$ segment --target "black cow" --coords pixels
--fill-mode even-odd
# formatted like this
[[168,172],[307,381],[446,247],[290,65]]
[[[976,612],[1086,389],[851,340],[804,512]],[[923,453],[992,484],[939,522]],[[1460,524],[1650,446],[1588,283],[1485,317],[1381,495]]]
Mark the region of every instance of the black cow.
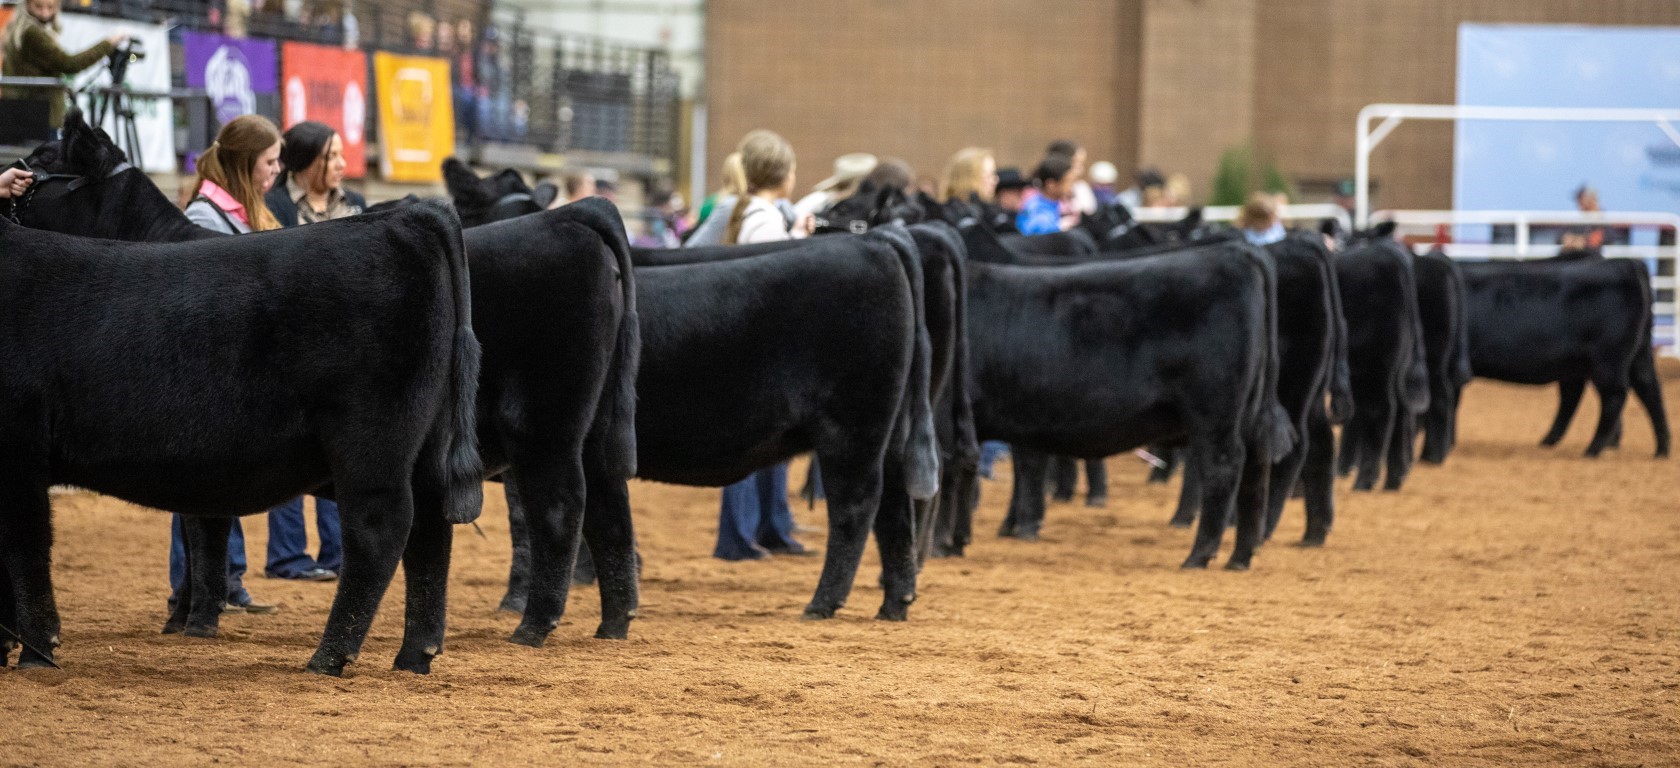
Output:
[[1647,410],[1655,436],[1657,457],[1668,456],[1671,438],[1652,352],[1652,298],[1648,270],[1635,260],[1604,260],[1593,254],[1567,254],[1562,258],[1520,263],[1461,263],[1466,288],[1471,370],[1476,376],[1527,384],[1561,383],[1561,408],[1543,444],[1554,445],[1562,436],[1589,380],[1601,399],[1600,421],[1585,454],[1593,458],[1615,442],[1629,385]]
[[1415,257],[1414,264],[1421,329],[1428,373],[1429,405],[1422,417],[1423,444],[1419,458],[1427,463],[1438,464],[1443,462],[1456,443],[1456,417],[1462,389],[1471,378],[1464,278],[1457,264],[1438,251]]
[[1229,512],[1235,507],[1238,521],[1237,544],[1227,568],[1247,569],[1263,530],[1271,458],[1290,452],[1295,436],[1277,400],[1278,363],[1275,273],[1269,258],[1242,243],[1221,243],[1175,255],[1047,269],[991,263],[1015,258],[988,230],[971,226],[963,230],[969,253],[969,338],[975,378],[975,421],[979,438],[1009,441],[1015,453],[1016,499],[999,535],[1035,539],[1042,524],[1044,475],[1048,452],[1094,459],[1156,441],[1187,440],[1202,472],[1204,517],[1185,567],[1204,568],[1216,553]]
[[504,220],[545,210],[559,193],[553,184],[541,184],[534,189],[526,185],[521,175],[514,169],[505,169],[490,177],[481,179],[464,162],[452,157],[445,160],[442,165],[446,187],[461,216],[463,227],[472,227],[491,222]]
[[[503,473],[511,491],[542,510],[535,531],[541,562],[536,570],[540,598],[518,608],[526,615],[511,640],[538,646],[556,625],[566,602],[570,563],[575,556],[579,529],[603,554],[602,620],[597,637],[625,638],[638,599],[626,481],[634,472],[634,381],[639,343],[634,288],[621,221],[611,204],[594,199],[498,225],[469,228],[464,235],[475,285],[471,309],[484,349],[477,420],[487,473]],[[24,212],[25,224],[52,229],[78,229],[112,239],[221,237],[190,223],[144,175],[133,169],[108,172],[122,155],[101,132],[73,119],[63,142],[46,144],[31,160],[72,180],[47,184]],[[205,565],[206,574],[223,573],[214,565]]]
[[[215,569],[195,567],[168,628],[211,634],[225,594],[225,549],[230,515],[254,513],[332,482],[344,516],[345,561],[342,580],[309,671],[338,675],[356,656],[400,559],[407,573],[407,621],[396,668],[425,673],[442,646],[452,524],[474,520],[481,502],[474,407],[480,358],[471,325],[467,271],[458,221],[448,207],[430,203],[291,230],[179,244],[129,244],[64,235],[0,222],[0,424],[6,447],[0,454],[0,555],[6,576],[0,622],[17,629],[23,648],[21,666],[49,666],[60,635],[49,564],[52,533],[48,486],[67,483],[195,518],[193,552],[214,558]],[[94,182],[111,173],[121,156],[110,156]]]
[[1415,452],[1416,416],[1428,409],[1430,397],[1413,256],[1389,237],[1390,227],[1362,237],[1336,256],[1336,265],[1348,330],[1348,359],[1354,411],[1344,430],[1337,465],[1338,474],[1347,474],[1357,465],[1354,490],[1373,490],[1386,465],[1385,490],[1399,490],[1410,470]]

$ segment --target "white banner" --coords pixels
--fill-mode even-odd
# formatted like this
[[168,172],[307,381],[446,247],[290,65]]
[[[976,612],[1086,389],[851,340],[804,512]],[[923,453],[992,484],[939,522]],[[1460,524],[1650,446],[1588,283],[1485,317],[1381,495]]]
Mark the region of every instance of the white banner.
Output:
[[[165,26],[62,12],[61,47],[72,54],[120,31],[139,39],[146,56],[129,64],[125,82],[131,89],[166,93],[171,87],[168,38]],[[173,173],[176,169],[172,103],[166,99],[132,99],[131,103],[136,116],[135,125],[141,147],[139,157],[127,146],[122,147],[130,153],[130,160],[148,172]],[[99,63],[75,79],[78,86],[93,83],[108,85],[111,79],[104,63]],[[107,115],[101,127],[121,145],[124,140],[116,130],[113,116]],[[77,105],[86,111],[88,106],[87,97],[76,98]]]

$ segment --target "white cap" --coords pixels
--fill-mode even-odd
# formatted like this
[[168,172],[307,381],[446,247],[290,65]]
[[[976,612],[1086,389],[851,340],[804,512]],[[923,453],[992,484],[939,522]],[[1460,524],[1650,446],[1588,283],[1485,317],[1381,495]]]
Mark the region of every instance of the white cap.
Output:
[[1091,165],[1088,174],[1090,182],[1097,184],[1114,184],[1118,177],[1117,168],[1109,161],[1099,161]]
[[862,178],[874,170],[878,163],[877,159],[874,155],[866,153],[850,153],[836,158],[834,165],[834,175],[818,183],[814,188],[819,191],[824,191],[835,187],[841,184]]

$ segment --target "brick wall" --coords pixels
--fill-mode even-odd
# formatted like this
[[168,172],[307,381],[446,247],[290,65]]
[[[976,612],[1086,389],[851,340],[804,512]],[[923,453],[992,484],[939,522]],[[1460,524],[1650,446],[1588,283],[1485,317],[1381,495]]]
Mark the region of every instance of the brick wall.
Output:
[[1051,140],[1067,137],[1085,142],[1093,159],[1119,158],[1121,167],[1130,166],[1131,133],[1118,124],[1136,113],[1115,97],[1137,87],[1121,70],[1128,48],[1116,41],[1137,38],[1135,4],[1095,0],[1056,0],[1051,14],[1046,3],[1011,0],[828,0],[818,3],[753,0],[709,0],[707,17],[708,177],[715,187],[721,160],[748,130],[762,127],[778,131],[792,143],[800,159],[800,190],[827,176],[837,155],[858,150],[903,157],[922,175],[937,178],[952,153],[967,145],[993,147],[1003,164],[1031,166]]
[[[1093,159],[1113,159],[1125,177],[1139,161],[1190,175],[1196,195],[1206,195],[1220,151],[1249,139],[1296,180],[1324,182],[1353,175],[1353,122],[1360,107],[1373,102],[1451,103],[1454,99],[1458,23],[1496,22],[1680,25],[1680,0],[954,0],[828,0],[822,3],[710,0],[706,19],[710,176],[744,132],[766,126],[790,138],[802,160],[802,189],[827,175],[833,156],[856,150],[903,156],[925,175],[936,176],[952,151],[969,144],[992,146],[1005,164],[1031,165],[1051,138],[1073,137],[1087,144]],[[1451,124],[1413,122],[1394,132],[1372,159],[1380,207],[1445,207],[1451,204]]]

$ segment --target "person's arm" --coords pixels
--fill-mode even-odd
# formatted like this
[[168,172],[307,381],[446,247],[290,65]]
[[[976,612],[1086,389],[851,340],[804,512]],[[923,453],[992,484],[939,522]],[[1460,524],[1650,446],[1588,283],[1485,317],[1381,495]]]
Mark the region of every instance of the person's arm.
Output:
[[40,27],[32,27],[27,30],[21,47],[25,57],[42,70],[59,75],[74,75],[92,66],[115,50],[116,41],[112,39],[103,40],[74,55],[66,53],[45,29]]
[[33,173],[17,168],[7,168],[0,172],[0,198],[15,198],[22,195],[34,181]]

